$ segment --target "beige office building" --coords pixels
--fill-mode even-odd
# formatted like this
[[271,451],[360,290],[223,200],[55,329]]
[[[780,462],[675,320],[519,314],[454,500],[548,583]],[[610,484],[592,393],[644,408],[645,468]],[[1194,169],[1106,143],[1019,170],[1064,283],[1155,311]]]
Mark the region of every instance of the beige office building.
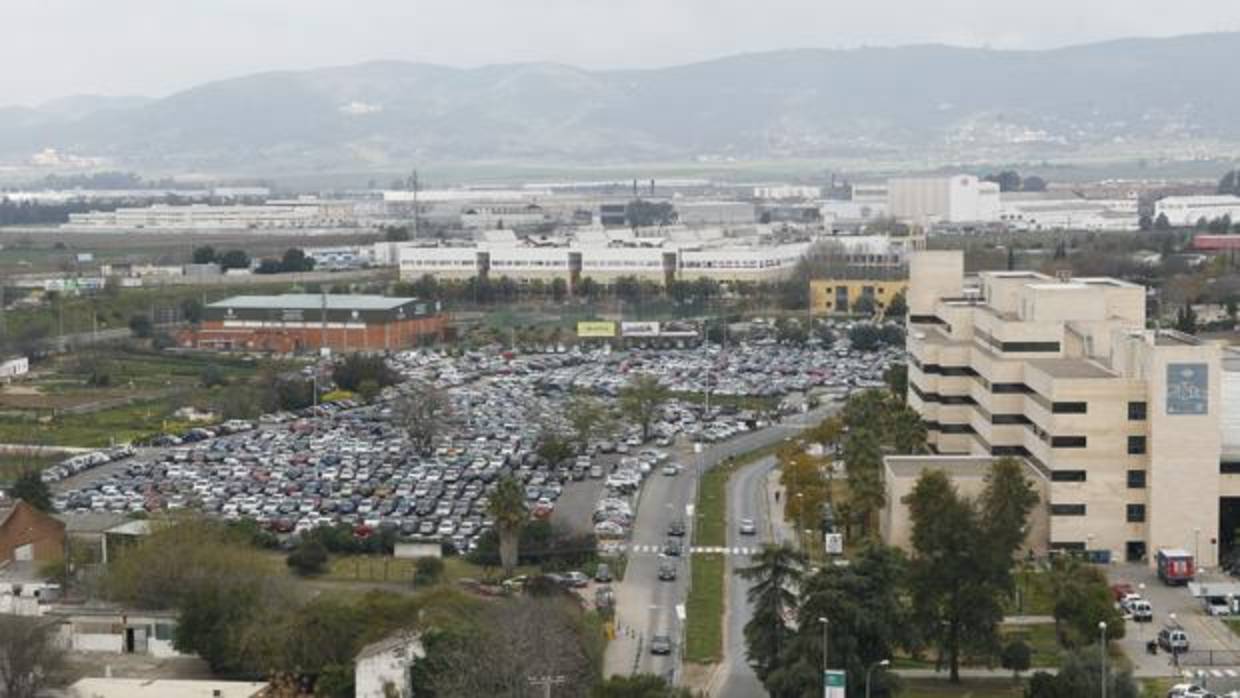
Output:
[[1083,550],[1114,560],[1151,560],[1159,548],[1180,548],[1196,553],[1202,565],[1213,566],[1220,551],[1230,546],[1240,507],[1240,470],[1231,464],[1223,409],[1233,385],[1240,396],[1240,373],[1229,374],[1234,354],[1175,331],[1146,329],[1144,287],[1109,278],[1058,279],[1031,272],[984,272],[966,281],[961,251],[933,251],[914,254],[910,259],[909,318],[909,403],[924,416],[932,449],[941,454],[1022,457],[1048,480],[1044,504],[1048,507],[1047,546],[1052,550]]

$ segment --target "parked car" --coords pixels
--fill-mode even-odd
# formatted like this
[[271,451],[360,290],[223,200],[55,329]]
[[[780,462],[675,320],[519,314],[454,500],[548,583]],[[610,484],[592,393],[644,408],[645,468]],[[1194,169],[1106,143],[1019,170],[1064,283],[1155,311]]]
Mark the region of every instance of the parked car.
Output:
[[1189,638],[1186,632],[1181,628],[1177,626],[1163,628],[1159,633],[1157,639],[1158,646],[1166,651],[1173,652],[1177,654],[1187,652],[1190,648]]
[[678,519],[671,522],[668,527],[667,536],[682,537],[686,535],[686,526],[684,521]]
[[672,652],[672,642],[670,636],[661,634],[652,637],[650,644],[650,653],[656,655],[670,655]]
[[605,563],[600,563],[596,569],[594,577],[595,581],[601,583],[610,583],[613,579],[610,567]]
[[739,529],[739,533],[742,535],[756,535],[757,530],[754,520],[749,518],[745,518],[740,520]]
[[677,578],[677,573],[675,565],[669,561],[660,562],[658,569],[658,579],[661,581],[673,581]]

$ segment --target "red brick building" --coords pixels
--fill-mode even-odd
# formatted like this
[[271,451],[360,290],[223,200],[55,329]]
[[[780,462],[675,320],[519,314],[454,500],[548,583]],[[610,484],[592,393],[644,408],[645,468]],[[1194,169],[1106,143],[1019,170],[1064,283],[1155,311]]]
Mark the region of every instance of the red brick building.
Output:
[[62,559],[64,552],[66,524],[20,500],[5,505],[0,503],[0,562],[21,561],[47,562]]
[[369,295],[345,295],[285,294],[274,296],[236,296],[206,306],[203,321],[199,327],[181,333],[177,340],[181,346],[208,349],[289,353],[317,350],[324,347],[337,351],[374,351],[407,349],[442,338],[445,328],[445,319],[437,304],[413,298],[397,298]]

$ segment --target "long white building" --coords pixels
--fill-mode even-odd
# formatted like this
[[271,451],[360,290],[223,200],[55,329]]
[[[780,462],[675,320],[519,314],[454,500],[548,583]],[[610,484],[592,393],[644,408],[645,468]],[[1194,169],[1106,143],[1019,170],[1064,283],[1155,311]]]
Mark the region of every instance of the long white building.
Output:
[[1197,196],[1172,196],[1161,199],[1155,203],[1155,219],[1164,215],[1172,226],[1194,226],[1203,218],[1208,222],[1226,216],[1233,221],[1240,221],[1240,197],[1232,195],[1201,195]]
[[139,208],[122,208],[107,212],[100,211],[69,215],[69,221],[61,226],[63,230],[77,232],[120,232],[145,230],[150,231],[240,231],[256,229],[303,229],[352,227],[358,224],[351,201],[286,200],[263,205],[224,205],[216,206],[205,204],[175,205],[160,204]]
[[397,249],[401,279],[412,280],[428,274],[441,278],[502,277],[525,280],[562,278],[571,284],[587,277],[599,283],[608,283],[622,276],[634,276],[659,283],[677,279],[688,280],[706,277],[722,281],[757,281],[778,279],[790,274],[809,248],[810,242],[778,245],[745,245],[689,248],[667,247],[614,247],[577,244],[558,246],[494,245],[481,244],[458,247],[423,247],[405,243]]
[[1073,195],[1059,195],[1047,193],[1019,193],[1001,193],[1000,220],[1010,229],[1020,231],[1066,230],[1080,230],[1104,232],[1136,231],[1139,227],[1138,201],[1136,197],[1113,199],[1089,199]]

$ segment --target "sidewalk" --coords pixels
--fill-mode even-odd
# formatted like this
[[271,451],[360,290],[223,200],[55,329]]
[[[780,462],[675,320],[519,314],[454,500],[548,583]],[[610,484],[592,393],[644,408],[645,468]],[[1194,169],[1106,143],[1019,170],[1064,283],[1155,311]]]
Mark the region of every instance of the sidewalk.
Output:
[[787,543],[795,545],[798,540],[793,526],[786,521],[783,515],[783,504],[787,493],[780,483],[781,470],[776,466],[767,476],[765,505],[767,510],[766,524],[770,527],[771,538],[776,544]]

